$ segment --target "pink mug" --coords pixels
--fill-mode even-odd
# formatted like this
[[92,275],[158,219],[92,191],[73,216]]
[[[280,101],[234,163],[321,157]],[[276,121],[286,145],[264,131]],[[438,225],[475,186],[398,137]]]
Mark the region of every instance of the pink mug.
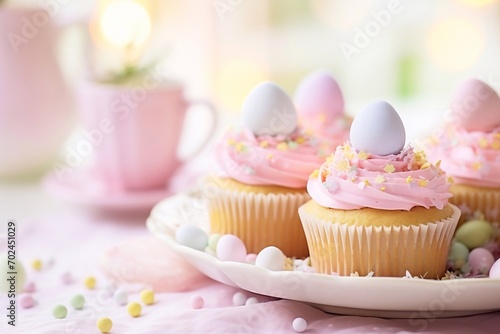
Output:
[[212,120],[209,131],[205,138],[200,138],[200,146],[191,156],[198,154],[214,133],[217,121],[217,114],[211,103],[204,101],[189,102],[185,99],[183,86],[179,84],[162,85],[154,84],[154,79],[149,82],[145,79],[140,86],[125,86],[90,83],[83,86],[79,93],[81,109],[84,123],[83,136],[93,152],[94,161],[91,170],[92,176],[102,183],[109,191],[125,192],[165,188],[175,171],[188,159],[180,160],[177,154],[178,146],[181,136],[185,117],[188,110],[193,104],[203,104],[210,113]]

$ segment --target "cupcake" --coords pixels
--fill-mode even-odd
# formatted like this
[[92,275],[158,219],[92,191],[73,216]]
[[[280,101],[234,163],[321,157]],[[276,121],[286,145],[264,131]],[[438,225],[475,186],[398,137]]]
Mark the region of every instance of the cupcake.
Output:
[[498,94],[484,82],[474,79],[466,81],[459,86],[454,95],[446,123],[443,128],[436,132],[426,146],[429,157],[432,161],[441,161],[441,168],[449,175],[453,177],[454,182],[450,190],[454,197],[450,201],[459,207],[462,212],[461,222],[478,215],[491,222],[500,222],[500,100]]
[[294,100],[297,110],[299,118],[299,124],[306,130],[322,138],[331,144],[331,151],[334,151],[336,147],[346,141],[349,135],[349,130],[352,120],[349,116],[345,115],[344,108],[344,100],[342,92],[336,80],[327,72],[323,70],[318,70],[305,77],[300,83],[296,90]]
[[256,253],[268,246],[277,246],[288,256],[305,257],[309,254],[304,233],[297,212],[299,207],[310,199],[306,190],[306,186],[309,175],[326,156],[325,144],[297,127],[297,114],[291,99],[279,86],[268,81],[255,87],[249,94],[244,103],[242,111],[242,129],[229,129],[215,148],[216,158],[222,170],[219,174],[210,176],[205,186],[209,201],[210,225],[210,233],[233,234],[239,237],[245,244],[249,253]]
[[306,235],[312,263],[317,272],[328,274],[349,275],[356,272],[360,275],[366,275],[404,277],[407,270],[413,275],[434,279],[441,277],[445,274],[448,249],[460,215],[459,209],[448,203],[450,185],[446,176],[440,168],[429,163],[422,152],[416,152],[411,146],[405,147],[405,129],[399,116],[390,104],[381,100],[369,105],[356,116],[350,131],[350,141],[338,146],[335,152],[310,177],[306,188],[313,199],[299,208],[299,213]]

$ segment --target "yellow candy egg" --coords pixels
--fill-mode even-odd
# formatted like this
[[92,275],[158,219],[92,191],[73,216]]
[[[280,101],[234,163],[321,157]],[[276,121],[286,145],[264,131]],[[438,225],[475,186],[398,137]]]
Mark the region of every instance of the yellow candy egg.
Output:
[[141,315],[142,309],[141,305],[137,302],[130,302],[127,306],[127,310],[130,316],[134,317],[138,317]]
[[34,270],[39,271],[42,269],[42,262],[41,260],[37,258],[32,261],[31,265]]
[[101,317],[103,318],[99,318],[97,322],[97,328],[103,333],[108,333],[111,329],[113,325],[112,321],[111,319],[106,317]]
[[147,305],[151,305],[153,304],[155,300],[155,296],[154,292],[150,289],[146,289],[142,291],[140,295],[141,299],[142,302]]
[[91,276],[89,276],[84,279],[84,285],[89,289],[94,289],[96,284],[96,280],[95,277]]

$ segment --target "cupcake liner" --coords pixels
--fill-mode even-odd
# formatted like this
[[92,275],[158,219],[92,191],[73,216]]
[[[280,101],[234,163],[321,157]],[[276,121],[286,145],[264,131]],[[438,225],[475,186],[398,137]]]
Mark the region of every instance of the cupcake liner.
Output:
[[500,190],[492,189],[487,189],[470,186],[456,185],[454,184],[449,191],[454,195],[449,201],[462,209],[462,216],[459,222],[459,226],[473,216],[478,211],[483,214],[485,219],[491,223],[496,222],[500,222]]
[[298,214],[298,208],[311,199],[306,191],[285,194],[241,192],[233,190],[226,190],[218,187],[213,193],[210,199],[210,233],[231,234],[237,235],[245,244],[248,253],[256,253],[268,246],[276,246],[288,257],[308,257],[308,249],[306,240]]
[[460,210],[452,205],[453,215],[446,219],[425,224],[405,226],[359,226],[344,224],[340,222],[332,222],[316,218],[301,207],[299,213],[305,232],[309,248],[312,264],[317,272],[327,274],[337,273],[342,276],[347,276],[356,272],[361,276],[365,276],[372,272],[377,276],[404,277],[407,269],[412,275],[433,279],[442,277],[445,272],[449,247],[460,215]]

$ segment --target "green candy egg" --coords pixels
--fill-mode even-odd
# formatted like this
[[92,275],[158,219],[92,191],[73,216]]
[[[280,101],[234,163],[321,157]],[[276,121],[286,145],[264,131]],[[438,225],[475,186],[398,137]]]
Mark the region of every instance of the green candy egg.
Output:
[[449,251],[448,260],[452,262],[457,269],[460,269],[467,261],[469,253],[469,249],[463,244],[459,242],[453,242],[451,246]]
[[215,252],[217,248],[217,244],[221,236],[221,234],[215,233],[216,234],[212,234],[209,236],[208,243],[209,248],[214,252]]
[[79,310],[83,309],[83,308],[85,301],[84,297],[80,294],[73,296],[70,301],[70,303],[74,309]]
[[67,313],[67,308],[63,305],[59,304],[54,307],[52,311],[53,316],[57,319],[62,319],[66,317]]
[[459,242],[463,244],[469,248],[469,250],[482,246],[490,240],[494,232],[492,225],[486,221],[482,220],[472,220],[465,223],[458,228],[455,234],[455,241]]

